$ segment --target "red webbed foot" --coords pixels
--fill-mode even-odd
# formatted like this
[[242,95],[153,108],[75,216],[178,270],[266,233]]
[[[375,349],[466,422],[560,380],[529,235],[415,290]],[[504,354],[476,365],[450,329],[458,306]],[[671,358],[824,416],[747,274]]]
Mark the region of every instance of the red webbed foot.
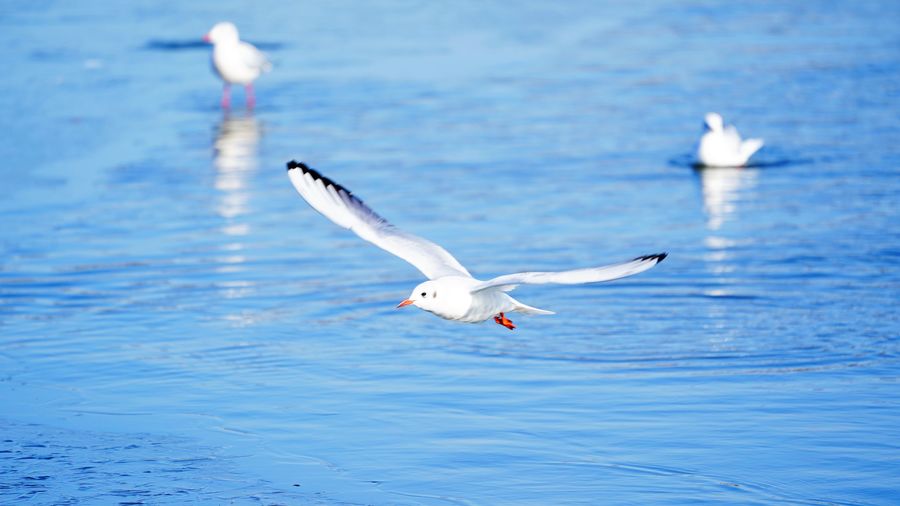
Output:
[[495,323],[503,326],[511,330],[516,328],[512,321],[505,317],[504,313],[500,313],[496,316],[494,318]]

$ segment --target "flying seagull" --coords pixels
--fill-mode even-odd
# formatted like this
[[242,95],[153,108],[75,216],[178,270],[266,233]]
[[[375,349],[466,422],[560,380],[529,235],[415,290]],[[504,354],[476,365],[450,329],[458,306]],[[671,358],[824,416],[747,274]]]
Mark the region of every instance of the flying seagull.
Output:
[[397,307],[412,305],[448,320],[470,323],[479,323],[492,318],[497,323],[511,330],[516,327],[504,314],[516,311],[528,314],[555,314],[552,312],[525,305],[507,294],[521,284],[578,284],[608,281],[636,274],[649,269],[667,257],[666,253],[642,256],[628,261],[610,265],[557,272],[526,272],[504,275],[485,281],[474,278],[453,256],[439,245],[417,236],[402,231],[374,212],[350,191],[302,163],[292,161],[287,164],[288,174],[295,188],[309,205],[339,226],[351,230],[363,239],[405,260],[421,271],[429,279],[416,287]]
[[252,84],[262,73],[271,70],[271,65],[265,54],[249,43],[240,40],[238,31],[235,25],[229,22],[220,22],[213,26],[211,30],[203,37],[204,41],[213,44],[212,59],[212,65],[215,72],[224,82],[223,92],[221,104],[224,109],[230,108],[231,96],[231,85],[236,84],[245,86],[247,107],[252,109],[256,103]]
[[746,165],[750,157],[764,145],[763,139],[751,139],[743,140],[734,125],[725,126],[722,116],[714,111],[705,115],[705,131],[699,143],[697,155],[700,163],[705,166],[712,167],[740,167]]

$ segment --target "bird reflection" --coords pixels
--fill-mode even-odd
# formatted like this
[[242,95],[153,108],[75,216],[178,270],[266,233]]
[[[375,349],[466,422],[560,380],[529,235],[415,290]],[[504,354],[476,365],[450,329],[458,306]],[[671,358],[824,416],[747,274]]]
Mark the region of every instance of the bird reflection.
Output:
[[[736,219],[740,203],[746,200],[746,192],[756,186],[758,171],[754,169],[740,168],[704,168],[697,170],[700,181],[708,233],[703,242],[708,250],[704,257],[713,276],[714,285],[704,290],[704,296],[715,298],[735,296],[735,281],[732,276],[736,263],[734,248],[741,239],[730,234],[720,233],[723,226],[730,220]],[[715,305],[710,305],[709,309],[717,318],[723,315],[725,310]]]
[[217,207],[217,213],[229,221],[224,230],[227,235],[246,235],[249,231],[249,225],[236,223],[235,219],[247,213],[249,196],[247,185],[249,176],[258,169],[257,149],[261,134],[260,124],[253,116],[241,116],[225,115],[219,126],[214,144],[214,164],[217,170],[214,187],[223,193]]
[[737,205],[741,198],[741,194],[755,186],[758,174],[757,170],[742,168],[705,168],[698,169],[701,185],[704,207],[707,217],[707,228],[712,231],[719,230],[728,218],[733,216],[737,209]]
[[[230,239],[222,245],[222,255],[218,258],[216,271],[224,273],[229,272],[239,272],[246,259],[243,251],[245,247],[242,237],[250,233],[251,225],[241,218],[249,212],[251,176],[258,170],[258,146],[261,136],[260,124],[253,116],[225,115],[218,127],[213,145],[214,149],[213,163],[216,169],[214,185],[221,195],[216,205],[216,212],[223,220],[221,231]],[[244,280],[232,280],[222,284],[225,298],[240,298],[254,283]]]

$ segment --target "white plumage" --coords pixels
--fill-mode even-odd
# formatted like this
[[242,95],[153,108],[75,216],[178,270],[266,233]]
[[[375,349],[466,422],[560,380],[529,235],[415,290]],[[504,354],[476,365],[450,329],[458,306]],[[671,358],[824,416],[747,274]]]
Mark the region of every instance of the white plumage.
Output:
[[238,31],[235,25],[229,22],[220,22],[213,26],[211,30],[204,36],[204,40],[213,44],[213,49],[211,59],[213,70],[224,82],[222,106],[226,108],[230,107],[230,85],[235,84],[245,86],[247,94],[247,103],[249,107],[253,107],[255,100],[253,93],[252,83],[263,73],[271,70],[271,64],[264,53],[251,44],[240,40]]
[[577,284],[607,281],[640,273],[654,266],[666,257],[665,253],[639,257],[629,261],[611,265],[558,272],[526,272],[500,276],[487,281],[476,280],[452,255],[440,246],[423,238],[401,231],[373,211],[348,190],[302,163],[292,161],[287,164],[289,176],[296,190],[313,208],[338,225],[353,231],[360,237],[405,260],[421,271],[429,280],[418,285],[398,307],[411,304],[446,319],[470,323],[482,322],[491,318],[510,329],[515,327],[503,314],[515,311],[531,314],[552,314],[552,312],[532,307],[519,302],[507,293],[520,284]]
[[743,140],[734,125],[725,126],[722,116],[717,113],[712,112],[705,115],[705,123],[706,131],[701,138],[697,153],[699,161],[703,166],[718,167],[737,167],[744,166],[752,155],[762,147],[765,142],[761,139],[751,139]]

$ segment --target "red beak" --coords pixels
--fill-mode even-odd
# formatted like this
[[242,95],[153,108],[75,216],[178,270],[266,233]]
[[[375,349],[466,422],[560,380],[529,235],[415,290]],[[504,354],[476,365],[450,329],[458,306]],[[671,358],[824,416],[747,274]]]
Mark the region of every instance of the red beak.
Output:
[[207,43],[210,43],[211,41],[209,35],[210,34],[205,34],[202,38],[203,41]]
[[409,299],[405,299],[407,300],[404,300],[395,307],[400,308],[401,308],[414,303],[413,302],[413,301]]

